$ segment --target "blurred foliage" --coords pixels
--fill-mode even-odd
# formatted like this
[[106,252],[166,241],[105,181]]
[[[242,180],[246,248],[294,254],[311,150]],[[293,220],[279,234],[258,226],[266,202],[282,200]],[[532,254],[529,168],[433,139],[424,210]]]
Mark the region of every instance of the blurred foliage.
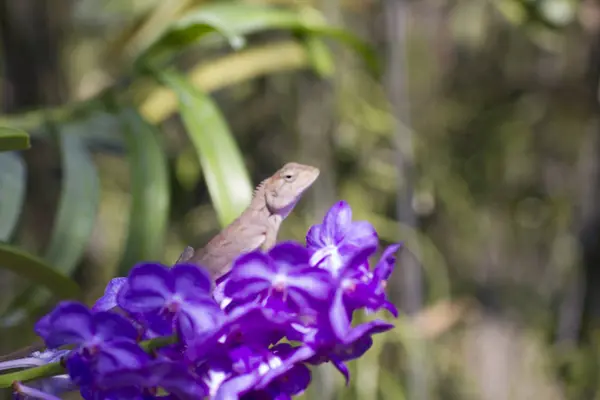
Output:
[[[112,276],[125,274],[139,259],[172,263],[186,245],[203,245],[246,206],[253,186],[289,160],[315,164],[323,171],[318,181],[285,222],[279,239],[300,239],[334,201],[345,198],[358,218],[373,222],[384,243],[402,240],[423,271],[425,309],[414,315],[401,315],[395,332],[375,338],[373,349],[352,366],[350,387],[328,366],[319,369],[305,398],[382,399],[415,398],[411,360],[420,359],[429,399],[600,398],[598,371],[600,307],[593,286],[600,283],[594,250],[600,248],[598,172],[600,167],[600,110],[597,92],[600,69],[600,6],[594,0],[430,0],[416,1],[368,0],[248,0],[241,2],[197,0],[120,0],[63,2],[59,0],[0,0],[1,75],[0,158],[0,271],[0,354],[32,341],[31,323],[59,298],[81,296],[92,302]],[[399,193],[407,188],[417,227],[401,220]],[[402,265],[388,285],[392,296],[402,304]],[[396,76],[406,76],[399,102],[408,112],[398,113]],[[409,159],[412,171],[401,170],[401,159]]]
[[30,147],[30,143],[29,136],[25,132],[15,129],[8,128],[4,127],[0,127],[0,151],[7,151],[22,150],[26,149]]

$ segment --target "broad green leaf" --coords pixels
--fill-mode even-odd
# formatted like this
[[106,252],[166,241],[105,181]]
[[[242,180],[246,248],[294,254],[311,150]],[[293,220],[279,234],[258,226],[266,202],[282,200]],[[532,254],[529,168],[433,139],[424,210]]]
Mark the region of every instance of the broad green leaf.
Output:
[[78,125],[71,125],[62,129],[59,135],[62,159],[62,168],[63,172],[62,189],[58,210],[55,219],[50,242],[46,251],[45,259],[63,273],[69,274],[73,271],[84,252],[91,236],[95,221],[99,202],[99,181],[96,168],[82,138],[75,132],[82,127]]
[[38,285],[42,286],[50,290],[55,296],[65,299],[75,299],[80,298],[81,293],[77,283],[54,268],[41,259],[23,251],[14,246],[0,243],[0,267],[11,271],[18,275],[23,277]]
[[222,115],[210,96],[198,91],[181,76],[175,72],[165,72],[160,75],[162,81],[175,92],[178,98],[181,115],[188,134],[197,153],[210,194],[220,222],[222,226],[227,225],[240,215],[250,202],[253,188],[239,148]]
[[18,222],[24,200],[26,184],[26,168],[25,164],[19,155],[15,153],[6,152],[0,154],[0,241],[8,242]]
[[374,50],[352,33],[340,28],[330,26],[321,13],[314,9],[287,9],[241,2],[228,2],[224,3],[211,3],[192,10],[177,20],[162,33],[158,38],[141,56],[137,62],[142,64],[155,57],[159,57],[177,51],[202,40],[214,37],[217,33],[226,37],[235,49],[239,48],[243,42],[243,36],[254,33],[267,30],[284,29],[302,33],[310,33],[334,38],[343,42],[350,46],[360,54],[374,72],[379,73],[379,67]]
[[[82,128],[79,124],[63,126],[58,135],[62,159],[62,169],[63,173],[62,190],[49,244],[46,250],[44,259],[58,271],[69,276],[74,270],[85,250],[90,238],[95,221],[99,198],[99,181],[96,168],[87,149],[84,138],[79,134]],[[39,313],[39,308],[49,301],[49,293],[30,285],[12,301],[6,312],[0,318],[1,325],[17,325],[21,323],[31,314]]]
[[[197,12],[192,11],[168,26],[147,48],[143,50],[135,60],[134,64],[138,65],[142,65],[150,60],[159,59],[163,57],[167,57],[175,51],[187,45],[192,44],[202,38],[207,36],[218,40],[224,37],[232,48],[237,49],[242,49],[245,45],[245,40],[243,36],[231,29],[227,19],[220,18],[218,9],[216,14],[211,10],[214,5],[210,4],[207,10],[202,9]],[[193,15],[193,22],[189,23],[186,18]],[[184,29],[178,29],[180,24]],[[187,33],[182,31],[187,29]]]
[[0,127],[0,152],[5,151],[25,150],[30,148],[30,140],[29,136],[26,132],[19,130],[11,128],[4,127]]
[[160,132],[152,125],[148,123],[135,111],[131,109],[125,109],[119,114],[125,137],[128,153],[130,169],[132,199],[130,213],[128,236],[120,268],[120,275],[125,276],[136,262],[144,260],[160,260],[168,223],[170,200],[170,192],[167,160],[162,148],[160,140]]

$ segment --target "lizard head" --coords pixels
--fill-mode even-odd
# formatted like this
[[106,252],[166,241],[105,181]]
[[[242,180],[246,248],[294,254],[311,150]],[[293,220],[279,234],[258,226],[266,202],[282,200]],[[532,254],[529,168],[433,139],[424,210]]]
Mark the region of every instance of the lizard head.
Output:
[[265,191],[265,198],[267,206],[271,213],[280,215],[284,218],[290,213],[302,195],[314,182],[318,178],[320,171],[317,167],[291,162],[286,164],[269,179],[264,185]]

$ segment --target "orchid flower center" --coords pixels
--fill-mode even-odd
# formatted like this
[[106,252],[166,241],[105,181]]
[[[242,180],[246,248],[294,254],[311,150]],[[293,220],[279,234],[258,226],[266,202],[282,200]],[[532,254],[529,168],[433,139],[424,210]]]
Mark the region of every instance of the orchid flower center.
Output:
[[284,292],[286,288],[286,276],[281,274],[279,274],[273,279],[272,286],[273,289],[278,292]]
[[344,292],[349,293],[354,292],[356,289],[356,283],[354,280],[350,279],[345,279],[343,280],[342,281],[341,286],[344,291]]
[[175,314],[176,313],[180,310],[181,306],[182,300],[181,296],[178,294],[174,294],[167,302],[165,306],[166,311],[169,313]]
[[98,351],[99,347],[98,343],[94,343],[92,342],[82,348],[82,354],[86,357],[93,357]]

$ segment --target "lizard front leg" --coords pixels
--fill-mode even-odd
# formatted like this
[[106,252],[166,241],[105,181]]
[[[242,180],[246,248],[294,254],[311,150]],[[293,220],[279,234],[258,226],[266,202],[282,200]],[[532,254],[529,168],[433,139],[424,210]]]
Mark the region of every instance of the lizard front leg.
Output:
[[195,253],[193,248],[189,246],[187,246],[179,257],[175,264],[182,263],[186,262],[194,256]]
[[264,240],[261,246],[262,251],[267,251],[271,249],[275,244],[277,239],[277,232],[278,230],[269,225],[267,225],[267,230],[266,228]]

